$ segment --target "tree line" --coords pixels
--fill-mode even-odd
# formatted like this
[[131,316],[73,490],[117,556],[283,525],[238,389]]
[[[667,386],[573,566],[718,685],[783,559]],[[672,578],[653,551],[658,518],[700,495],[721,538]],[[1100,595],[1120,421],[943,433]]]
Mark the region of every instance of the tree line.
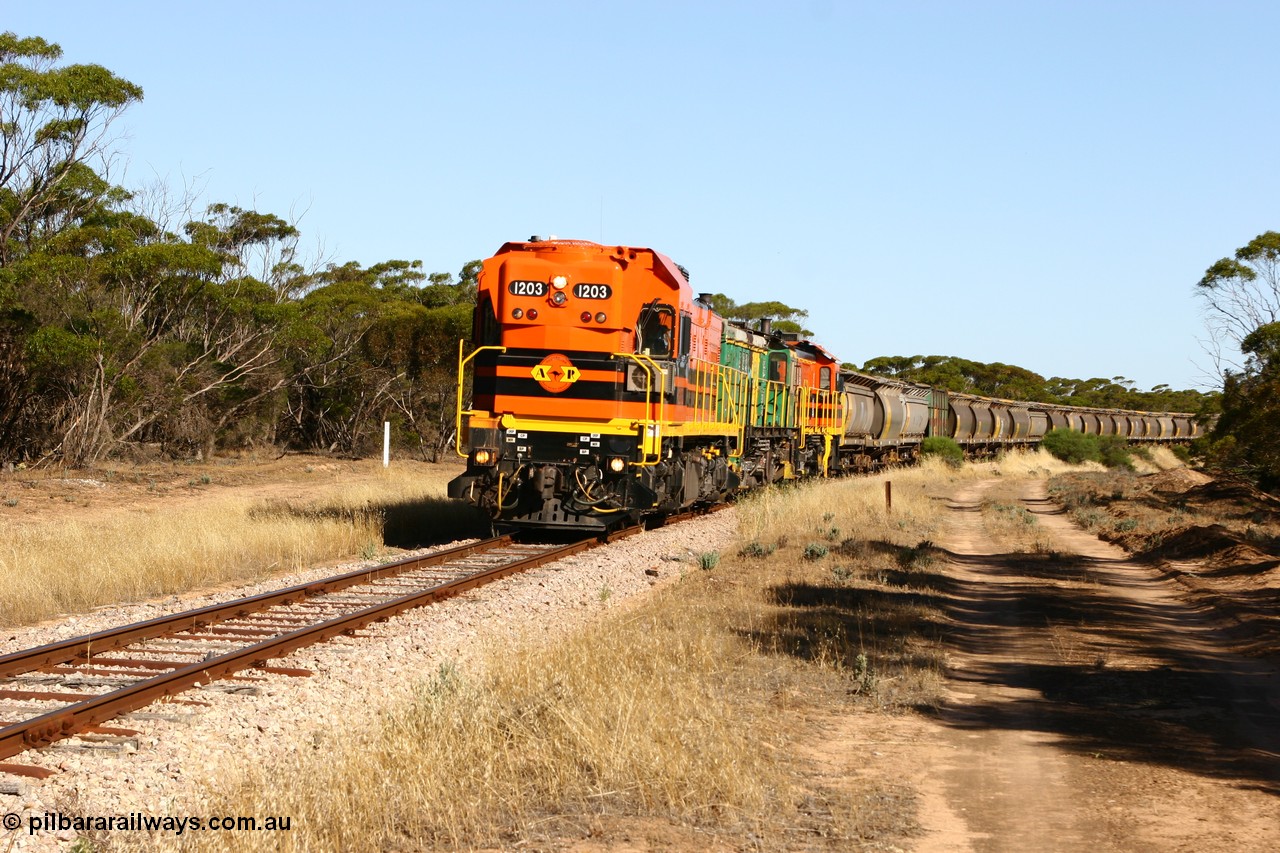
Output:
[[1217,396],[1193,390],[1175,390],[1166,385],[1158,385],[1147,391],[1139,390],[1134,382],[1121,376],[1111,378],[1073,379],[1054,377],[1048,379],[1026,368],[1000,363],[983,363],[952,356],[886,356],[870,359],[860,367],[850,364],[844,365],[847,369],[945,388],[951,391],[999,398],[1076,406],[1151,411],[1199,412],[1212,405]]
[[[143,96],[142,88],[97,65],[62,65],[58,44],[0,33],[0,462],[51,460],[74,466],[91,464],[125,448],[150,447],[172,455],[211,454],[215,449],[259,444],[357,454],[372,451],[380,441],[382,420],[393,421],[397,441],[434,460],[454,439],[455,348],[470,330],[479,261],[468,262],[458,273],[426,273],[420,261],[306,264],[299,254],[299,229],[275,215],[219,203],[189,214],[160,194],[127,189],[112,182],[112,123]],[[1221,414],[1199,449],[1212,465],[1277,489],[1280,479],[1280,234],[1268,231],[1208,268],[1198,285],[1209,331],[1208,347],[1223,379],[1222,395],[1159,386],[1141,392],[1126,378],[1048,379],[1018,366],[975,362],[951,356],[884,356],[847,368],[988,396],[1095,407],[1196,412]],[[806,312],[777,302],[737,304],[723,294],[710,294],[711,304],[726,317],[748,321],[770,316],[776,330],[805,334]]]
[[297,227],[274,215],[216,203],[194,216],[173,217],[154,199],[111,183],[111,123],[143,95],[142,89],[97,65],[60,65],[61,48],[42,39],[0,34],[0,461],[56,460],[74,466],[92,463],[126,446],[150,446],[172,454],[210,453],[218,446],[263,444],[354,453],[369,451],[381,439],[381,421],[393,420],[399,440],[433,459],[452,441],[456,342],[469,333],[478,261],[467,263],[458,274],[425,273],[419,261],[391,260],[365,268],[354,262],[306,269],[299,257]]

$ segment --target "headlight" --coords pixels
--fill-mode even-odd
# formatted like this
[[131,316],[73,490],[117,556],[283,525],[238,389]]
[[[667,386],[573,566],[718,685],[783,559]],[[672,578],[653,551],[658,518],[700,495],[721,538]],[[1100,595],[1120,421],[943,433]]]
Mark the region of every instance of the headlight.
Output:
[[558,306],[564,305],[567,300],[567,296],[563,291],[557,290],[552,296],[552,303]]
[[492,463],[494,454],[490,449],[478,449],[473,452],[472,460],[475,465],[486,466]]
[[558,290],[563,290],[567,285],[567,277],[562,275],[552,277],[551,282],[552,287]]
[[614,457],[609,460],[609,468],[614,473],[621,473],[625,470],[627,463],[625,459],[621,457]]

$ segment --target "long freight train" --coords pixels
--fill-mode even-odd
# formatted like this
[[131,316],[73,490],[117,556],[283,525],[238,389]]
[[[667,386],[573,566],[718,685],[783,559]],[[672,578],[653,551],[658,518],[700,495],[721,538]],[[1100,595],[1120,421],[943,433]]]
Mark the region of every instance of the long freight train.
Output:
[[[694,294],[681,267],[654,250],[537,237],[504,245],[480,272],[471,352],[460,350],[458,372],[458,452],[467,458],[467,470],[449,484],[449,494],[488,510],[500,525],[602,531],[623,523],[722,499],[738,489],[794,478],[863,471],[914,459],[927,435],[949,436],[974,454],[1036,444],[1050,428],[1062,427],[1139,442],[1164,442],[1193,438],[1201,429],[1191,415],[1081,408],[985,398],[840,370],[839,361],[819,346],[796,336],[743,327],[718,316],[704,297]],[[464,409],[466,370],[473,370],[471,407]]]

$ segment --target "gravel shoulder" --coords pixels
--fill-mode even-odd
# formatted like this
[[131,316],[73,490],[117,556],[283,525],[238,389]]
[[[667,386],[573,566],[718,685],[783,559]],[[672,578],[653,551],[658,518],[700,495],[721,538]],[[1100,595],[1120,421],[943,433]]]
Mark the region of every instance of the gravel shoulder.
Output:
[[[140,731],[136,744],[113,750],[96,749],[76,739],[15,757],[12,761],[59,771],[44,781],[26,781],[21,795],[4,797],[6,811],[25,815],[58,812],[100,816],[138,812],[160,816],[187,812],[177,806],[196,786],[216,780],[237,764],[267,760],[271,754],[314,748],[314,734],[322,728],[373,723],[382,709],[410,695],[416,685],[446,665],[464,666],[497,645],[539,641],[628,606],[629,602],[691,569],[692,542],[702,551],[723,547],[736,538],[735,512],[727,510],[668,528],[656,529],[477,589],[450,600],[367,627],[356,637],[345,637],[271,661],[272,665],[312,671],[310,678],[244,673],[261,681],[235,683],[240,692],[227,692],[225,682],[183,695],[181,703],[155,704],[111,724]],[[358,563],[319,569],[210,595],[176,597],[159,602],[100,610],[56,623],[6,633],[0,650],[8,651],[299,583],[369,565]],[[60,850],[75,841],[76,832],[25,834],[25,829],[3,838],[7,850]]]

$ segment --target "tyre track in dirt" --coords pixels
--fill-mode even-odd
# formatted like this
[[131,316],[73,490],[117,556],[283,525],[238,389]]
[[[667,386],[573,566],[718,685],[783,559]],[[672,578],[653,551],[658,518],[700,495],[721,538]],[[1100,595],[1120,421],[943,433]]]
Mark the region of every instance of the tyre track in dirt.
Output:
[[1177,586],[1150,567],[1075,527],[1045,496],[1044,481],[1029,482],[1022,500],[1054,542],[1049,554],[1002,553],[985,531],[981,510],[983,497],[999,480],[963,486],[948,503],[946,531],[936,544],[946,551],[945,565],[928,581],[940,591],[952,626],[948,642],[948,697],[936,720],[925,722],[914,758],[924,766],[915,774],[924,833],[915,848],[920,851],[1280,850],[1280,693],[1275,666],[1237,653],[1213,615],[1184,602]]

